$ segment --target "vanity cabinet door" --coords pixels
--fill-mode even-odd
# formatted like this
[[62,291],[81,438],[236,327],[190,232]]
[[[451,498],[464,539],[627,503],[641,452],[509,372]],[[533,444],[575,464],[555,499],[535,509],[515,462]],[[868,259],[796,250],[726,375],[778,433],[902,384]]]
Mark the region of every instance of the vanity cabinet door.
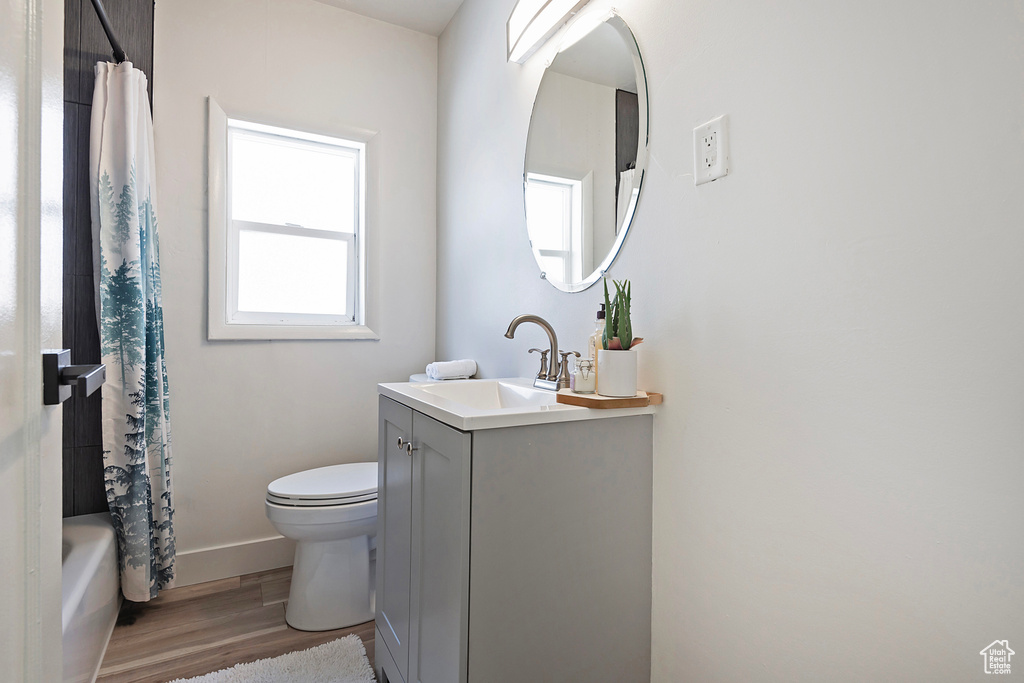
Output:
[[412,482],[412,569],[409,683],[466,683],[468,674],[469,538],[471,434],[458,431],[420,413],[413,412],[414,447]]
[[[412,492],[413,457],[408,454],[405,444],[411,442],[413,429],[411,409],[381,396],[379,402],[378,491],[377,570],[375,603],[376,609],[376,627],[401,676],[399,681],[388,666],[386,672],[390,683],[403,683],[408,682],[410,618]],[[388,661],[387,657],[378,657],[378,672],[382,669],[379,663]]]

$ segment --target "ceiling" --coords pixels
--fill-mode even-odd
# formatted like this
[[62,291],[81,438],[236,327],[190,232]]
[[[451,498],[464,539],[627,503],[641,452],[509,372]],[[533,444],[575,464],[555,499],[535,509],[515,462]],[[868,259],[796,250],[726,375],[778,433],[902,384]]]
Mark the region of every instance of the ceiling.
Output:
[[337,7],[362,15],[431,35],[438,36],[442,32],[463,2],[463,0],[316,0],[322,3]]

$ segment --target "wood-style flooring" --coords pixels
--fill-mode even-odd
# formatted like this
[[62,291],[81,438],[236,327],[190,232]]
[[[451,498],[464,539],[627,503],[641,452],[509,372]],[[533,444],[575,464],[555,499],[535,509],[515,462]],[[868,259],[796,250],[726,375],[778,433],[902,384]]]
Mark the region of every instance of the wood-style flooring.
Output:
[[289,567],[164,591],[149,603],[125,603],[102,663],[97,683],[158,683],[201,675],[235,665],[305,649],[354,633],[362,639],[372,665],[374,657],[374,624],[369,622],[345,629],[321,632],[305,632],[290,628],[285,621],[285,609],[292,571]]

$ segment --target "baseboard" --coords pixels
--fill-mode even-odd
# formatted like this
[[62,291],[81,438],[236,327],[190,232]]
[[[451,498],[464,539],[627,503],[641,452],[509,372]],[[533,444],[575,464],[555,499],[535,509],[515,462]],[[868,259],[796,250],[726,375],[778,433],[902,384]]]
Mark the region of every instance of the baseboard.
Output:
[[279,536],[258,540],[181,552],[176,555],[176,579],[175,586],[179,587],[258,572],[288,566],[293,563],[295,544],[292,540]]

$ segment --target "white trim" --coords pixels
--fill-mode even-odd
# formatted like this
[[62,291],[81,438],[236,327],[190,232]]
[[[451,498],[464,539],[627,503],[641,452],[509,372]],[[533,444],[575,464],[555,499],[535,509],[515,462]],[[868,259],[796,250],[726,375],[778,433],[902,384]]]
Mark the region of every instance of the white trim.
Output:
[[[336,127],[327,135],[277,127],[229,117],[211,95],[208,99],[208,301],[207,336],[208,340],[304,340],[323,339],[346,340],[380,340],[375,330],[379,320],[379,285],[374,281],[379,227],[376,221],[378,212],[380,133],[356,128]],[[229,247],[229,190],[226,173],[229,149],[228,134],[229,119],[231,126],[274,135],[298,132],[309,141],[352,147],[354,142],[362,146],[358,176],[363,201],[357,201],[357,222],[362,232],[353,238],[355,248],[348,251],[358,262],[357,286],[350,292],[356,320],[325,321],[319,316],[288,316],[289,324],[253,324],[252,314],[232,314],[230,301],[237,301],[237,296],[229,291],[232,257]],[[290,232],[290,226],[274,226],[276,232]],[[242,325],[240,318],[248,319]]]
[[[230,118],[229,123],[232,128],[279,137],[289,142],[294,142],[299,139],[320,145],[328,145],[362,150],[362,145],[353,148],[352,140],[344,138],[324,135],[288,128],[258,123],[243,119]],[[297,132],[301,137],[297,136]]]
[[180,552],[176,556],[176,577],[175,586],[180,587],[289,566],[293,563],[295,542],[279,535],[272,537]]
[[282,325],[237,324],[233,325],[222,325],[219,334],[214,334],[212,327],[208,339],[213,341],[242,340],[355,340],[379,341],[380,337],[374,330],[365,325],[334,326],[316,325]]
[[[359,326],[357,320],[358,283],[354,282],[357,278],[356,234],[312,229],[289,225],[280,226],[233,219],[228,225],[229,235],[227,241],[227,279],[225,324],[230,325],[307,326]],[[346,242],[348,258],[347,272],[351,274],[347,289],[346,314],[342,315],[256,312],[238,310],[238,279],[239,257],[237,247],[240,240],[239,235],[242,231],[294,236]]]
[[226,296],[215,296],[214,292],[225,293],[227,285],[227,182],[226,173],[228,116],[212,97],[208,97],[208,287],[208,339],[227,339],[225,326],[226,316]]

